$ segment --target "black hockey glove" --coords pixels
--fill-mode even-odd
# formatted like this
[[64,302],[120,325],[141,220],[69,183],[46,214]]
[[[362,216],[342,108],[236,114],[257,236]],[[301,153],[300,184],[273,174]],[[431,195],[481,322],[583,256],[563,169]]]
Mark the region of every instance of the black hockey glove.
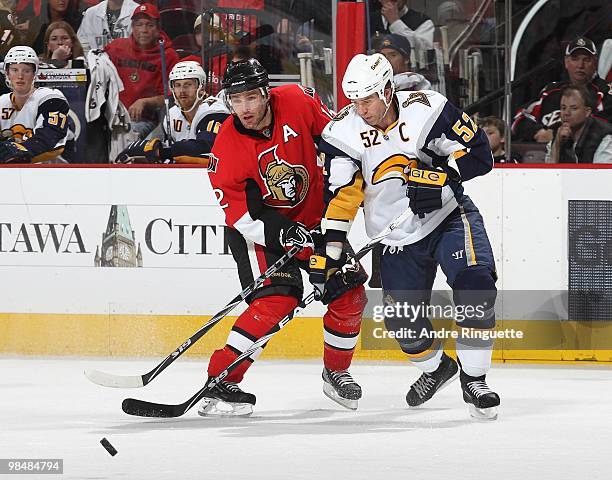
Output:
[[155,138],[148,140],[140,140],[132,143],[125,148],[116,158],[115,163],[123,164],[134,163],[158,163],[162,161],[161,156],[162,143],[159,139]]
[[446,173],[432,168],[421,163],[418,168],[410,168],[406,194],[409,199],[409,206],[413,213],[423,219],[426,214],[442,208],[442,189],[447,183],[448,177]]
[[5,163],[30,163],[33,156],[31,152],[27,150],[27,148],[21,144],[15,142],[9,141],[0,142],[0,162]]
[[280,236],[279,240],[284,249],[288,250],[295,246],[303,248],[303,249],[294,256],[299,260],[308,261],[313,253],[316,245],[320,245],[322,242],[322,235],[317,229],[310,231],[302,224],[295,222],[290,226],[280,230]]
[[339,259],[335,260],[328,256],[313,254],[310,259],[309,270],[309,278],[310,282],[313,286],[315,296],[315,300],[320,300],[323,304],[327,305],[347,291],[365,283],[368,277],[366,273],[358,262],[350,255],[344,252]]

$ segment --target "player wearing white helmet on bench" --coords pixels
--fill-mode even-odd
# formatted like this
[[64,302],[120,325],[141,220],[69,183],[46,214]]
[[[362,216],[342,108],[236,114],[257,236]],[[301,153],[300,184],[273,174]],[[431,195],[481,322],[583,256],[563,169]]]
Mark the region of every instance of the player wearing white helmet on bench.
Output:
[[118,156],[117,162],[122,163],[128,162],[135,158],[149,162],[156,162],[170,160],[179,163],[192,163],[208,165],[209,161],[209,154],[220,126],[230,113],[222,99],[215,97],[206,97],[205,87],[206,75],[201,66],[196,61],[184,61],[176,64],[169,74],[169,84],[175,103],[169,110],[169,119],[165,119],[162,123],[166,136],[169,140],[169,145],[164,147],[159,139],[137,141],[132,144]]
[[13,91],[0,96],[0,124],[2,140],[0,144],[0,162],[9,163],[66,162],[72,154],[74,136],[71,128],[72,122],[69,117],[69,106],[65,97],[59,90],[42,87],[35,87],[34,83],[38,72],[39,60],[33,49],[27,46],[16,46],[7,51],[2,70],[7,86]]

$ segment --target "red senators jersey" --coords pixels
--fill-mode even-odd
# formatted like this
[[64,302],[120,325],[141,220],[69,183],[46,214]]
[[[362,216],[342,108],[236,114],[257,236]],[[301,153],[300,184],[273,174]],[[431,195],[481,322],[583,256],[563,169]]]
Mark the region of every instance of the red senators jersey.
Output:
[[324,206],[322,166],[318,161],[316,146],[323,129],[331,119],[331,114],[312,89],[296,85],[286,85],[271,90],[269,100],[273,118],[271,126],[262,132],[248,130],[243,127],[238,118],[233,115],[224,122],[213,146],[209,177],[225,215],[227,225],[236,229],[246,238],[260,245],[279,248],[279,231],[294,222],[299,222],[311,228],[320,222]]

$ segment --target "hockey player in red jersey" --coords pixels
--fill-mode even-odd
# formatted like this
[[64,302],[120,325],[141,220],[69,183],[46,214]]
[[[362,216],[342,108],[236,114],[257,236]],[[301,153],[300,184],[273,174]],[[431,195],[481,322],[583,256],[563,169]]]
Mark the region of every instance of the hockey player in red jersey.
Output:
[[[223,85],[232,115],[223,124],[213,146],[213,163],[209,168],[209,176],[225,215],[230,246],[243,287],[251,283],[292,246],[301,246],[302,250],[248,299],[249,306],[237,320],[230,333],[225,347],[214,352],[207,367],[209,376],[217,376],[239,355],[295,308],[302,297],[303,289],[300,267],[305,268],[315,248],[313,229],[319,225],[323,209],[323,178],[316,148],[321,132],[331,118],[330,112],[312,89],[297,85],[288,85],[269,90],[267,72],[256,59],[229,64],[224,76]],[[321,301],[329,306],[324,318],[324,394],[347,408],[355,409],[362,390],[348,372],[360,329],[361,317],[366,301],[363,284],[367,277],[362,268],[343,276],[333,276],[326,284]],[[233,371],[205,397],[198,412],[202,415],[218,412],[217,404],[221,401],[232,406],[231,413],[250,414],[255,403],[255,395],[242,391],[237,385],[261,349]],[[350,247],[346,243],[343,252],[336,254],[337,268],[351,254]],[[333,271],[333,260],[328,271]]]

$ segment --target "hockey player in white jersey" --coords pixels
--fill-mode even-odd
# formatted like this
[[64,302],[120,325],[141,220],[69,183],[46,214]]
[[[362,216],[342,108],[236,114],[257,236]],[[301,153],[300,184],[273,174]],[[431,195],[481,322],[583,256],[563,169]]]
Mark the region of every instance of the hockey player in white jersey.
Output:
[[[452,290],[456,309],[475,313],[456,320],[460,330],[457,347],[463,397],[474,417],[496,419],[500,397],[488,387],[485,379],[491,363],[492,341],[479,338],[475,333],[495,329],[496,271],[492,252],[480,212],[463,192],[462,183],[491,171],[493,161],[487,137],[466,114],[460,111],[443,96],[433,91],[395,92],[391,65],[382,54],[366,55],[358,54],[348,65],[342,84],[345,95],[351,101],[323,131],[320,149],[325,153],[326,209],[323,222],[327,256],[335,258],[360,205],[363,201],[367,235],[375,237],[405,210],[410,209],[413,213],[385,239],[380,265],[385,305],[429,305],[436,268],[440,265]],[[430,334],[434,328],[422,308],[412,317],[405,315],[406,310],[393,308],[394,314],[385,316],[386,329],[395,333],[412,332],[395,336],[402,350],[423,373],[407,392],[406,400],[410,407],[421,405],[456,377],[459,369],[456,361],[444,353],[441,343]]]
[[169,109],[169,116],[163,120],[162,124],[169,146],[164,147],[160,139],[142,140],[132,143],[117,158],[117,163],[125,163],[134,158],[141,159],[152,163],[168,160],[178,163],[200,164],[208,166],[209,162],[209,155],[216,136],[222,123],[229,115],[229,111],[221,98],[215,97],[206,98],[205,87],[206,75],[201,66],[195,61],[185,61],[175,64],[169,75],[169,85],[176,104]]
[[42,87],[35,87],[34,83],[38,71],[39,59],[33,49],[27,46],[15,46],[8,51],[4,60],[3,72],[7,85],[13,91],[0,96],[0,126],[1,130],[0,149],[0,163],[18,163],[59,162],[64,163],[69,159],[73,146],[73,134],[70,129],[69,106],[63,94],[59,90]]

